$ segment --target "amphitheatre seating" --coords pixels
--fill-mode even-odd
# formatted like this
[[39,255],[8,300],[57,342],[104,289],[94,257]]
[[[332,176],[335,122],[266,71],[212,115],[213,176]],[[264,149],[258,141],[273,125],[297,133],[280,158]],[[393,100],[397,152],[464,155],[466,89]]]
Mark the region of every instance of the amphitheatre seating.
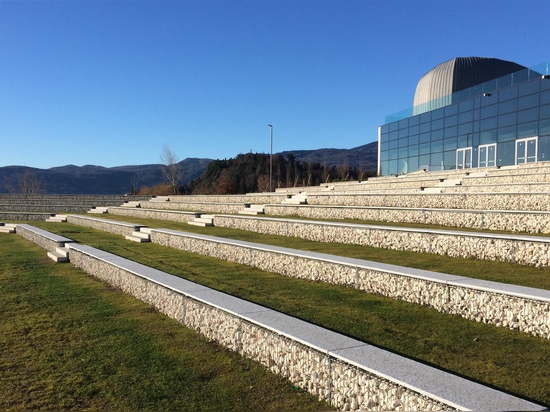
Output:
[[[442,312],[455,314],[472,320],[520,330],[550,339],[550,324],[546,318],[550,308],[550,291],[516,286],[380,263],[253,243],[165,229],[145,228],[141,231],[148,233],[153,243],[226,260],[289,276],[353,287],[361,290],[431,307]],[[94,218],[74,219],[69,215],[70,222],[121,235],[118,222],[101,219],[101,226],[97,225]],[[516,314],[522,312],[522,316],[518,318]],[[251,220],[246,217],[239,220]]]
[[[543,410],[542,406],[513,396],[356,340],[261,306],[208,288],[91,247],[70,242],[68,246],[71,262],[89,273],[152,305],[162,312],[211,339],[260,363],[321,397],[339,409],[390,409],[423,410],[433,409],[494,410]],[[51,237],[46,231],[34,231],[38,236]],[[29,233],[34,230],[27,226]],[[292,353],[292,358],[285,354]]]
[[32,195],[0,194],[0,213],[5,212],[29,212],[50,214],[57,213],[85,213],[94,207],[118,206],[122,203],[132,199],[148,199],[148,197],[141,196],[141,197],[117,195]]
[[149,233],[145,230],[145,225],[141,225],[130,223],[114,221],[100,218],[96,218],[85,216],[67,215],[67,222],[90,227],[100,230],[105,230],[110,229],[108,231],[125,236],[129,240],[141,243],[150,241]]
[[[423,218],[423,223],[475,228],[550,234],[550,206],[548,190],[550,162],[512,167],[465,171],[417,172],[406,175],[371,178],[363,182],[344,182],[316,187],[282,189],[273,194],[261,194],[214,196],[176,196],[139,200],[139,207],[108,206],[109,213],[129,213],[149,213],[148,217],[161,216],[191,220],[208,213],[216,226],[222,226],[230,222],[239,222],[241,230],[255,230],[265,234],[271,225],[286,226],[286,235],[295,236],[313,222],[303,223],[297,220],[238,216],[245,204],[264,205],[265,214],[281,216],[300,216],[318,219],[352,219],[400,222]],[[549,339],[549,292],[439,274],[432,276],[425,271],[384,266],[359,265],[355,262],[336,262],[332,256],[324,260],[268,248],[261,244],[250,253],[250,246],[191,236],[174,231],[134,226],[132,233],[137,232],[154,242],[225,259],[232,256],[238,263],[253,264],[272,272],[278,266],[281,274],[302,276],[317,280],[330,273],[341,284],[425,305],[481,322],[489,322],[502,327],[514,328]],[[467,244],[466,238],[487,243],[472,243],[465,249],[487,255],[494,253],[513,256],[516,263],[523,263],[516,253],[526,245],[524,256],[533,255],[528,249],[543,253],[533,257],[533,263],[547,267],[550,256],[546,249],[550,238],[486,234],[465,234],[456,230],[446,231],[423,231],[400,228],[384,228],[386,234],[350,235],[359,229],[351,225],[316,222],[317,226],[312,232],[322,233],[327,242],[364,237],[375,240],[375,247],[391,232],[390,243],[397,245],[420,245],[410,237],[423,233],[431,250],[441,246],[442,242],[433,239],[445,239],[445,254],[454,247]],[[119,225],[104,219],[74,217],[73,224],[92,225],[101,230],[126,232],[129,228],[119,229]],[[480,409],[520,409],[513,407],[488,407],[458,403],[453,406]],[[522,325],[524,313],[529,313],[530,321]],[[231,324],[231,319],[215,325]],[[416,292],[408,293],[410,284]],[[381,229],[361,228],[369,231]],[[231,342],[229,346],[242,344]]]
[[56,262],[67,262],[69,259],[67,245],[73,242],[73,240],[44,230],[27,224],[18,224],[16,227],[16,232],[27,239],[32,241],[47,250],[47,256]]

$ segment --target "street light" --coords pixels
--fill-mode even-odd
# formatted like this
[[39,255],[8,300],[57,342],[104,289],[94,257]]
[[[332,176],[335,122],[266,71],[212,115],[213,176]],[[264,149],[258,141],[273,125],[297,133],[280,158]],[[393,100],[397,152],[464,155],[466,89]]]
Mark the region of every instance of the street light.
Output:
[[272,151],[273,131],[273,127],[271,124],[267,124],[270,129],[270,166],[269,185],[269,192],[273,191],[272,190]]

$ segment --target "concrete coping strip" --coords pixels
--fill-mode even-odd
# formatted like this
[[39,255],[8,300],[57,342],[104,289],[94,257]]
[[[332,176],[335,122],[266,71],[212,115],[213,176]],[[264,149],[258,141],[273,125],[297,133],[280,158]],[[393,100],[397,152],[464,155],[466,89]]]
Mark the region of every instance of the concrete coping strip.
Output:
[[[156,212],[173,214],[190,215],[194,215],[198,212],[189,211],[186,211],[170,209],[163,209],[143,208],[139,208],[136,210],[143,211],[149,211]],[[125,207],[109,207],[109,209],[135,210],[137,209]]]
[[268,204],[265,206],[271,206],[294,207],[298,206],[306,208],[316,208],[323,209],[321,208],[338,209],[354,209],[377,210],[400,211],[438,212],[459,213],[493,214],[520,214],[529,215],[533,214],[540,215],[550,215],[550,211],[528,210],[510,210],[476,209],[462,209],[440,208],[424,208],[402,207],[378,206],[362,206],[352,205],[348,206],[338,205],[304,205],[282,204]]
[[237,316],[242,319],[257,325],[366,371],[456,408],[467,410],[543,410],[542,406],[426,365],[293,317],[236,297],[206,287],[89,246],[76,244],[70,244],[69,248],[116,266],[131,273],[191,298]]
[[72,217],[84,219],[112,225],[116,225],[120,226],[133,228],[137,229],[143,227],[148,227],[145,225],[143,225],[125,222],[100,218],[81,215],[68,215],[68,217]]
[[523,235],[505,234],[482,232],[473,232],[456,230],[438,229],[430,229],[375,225],[353,223],[333,222],[298,219],[285,219],[265,217],[234,215],[214,214],[214,216],[226,217],[242,219],[271,221],[312,225],[355,228],[360,229],[384,230],[400,232],[407,232],[456,236],[474,237],[491,238],[505,240],[509,240],[526,241],[542,243],[550,243],[550,237],[541,236]]
[[73,240],[60,235],[55,234],[45,230],[26,224],[17,224],[17,228],[23,228],[40,236],[47,239],[57,243],[61,245],[74,242]]
[[327,254],[249,242],[168,229],[156,229],[152,228],[151,232],[165,233],[177,236],[199,239],[221,244],[227,244],[247,248],[283,254],[356,267],[362,269],[379,271],[448,285],[486,291],[499,294],[504,294],[522,298],[550,302],[550,290],[541,289],[484,280],[449,274],[370,261]]

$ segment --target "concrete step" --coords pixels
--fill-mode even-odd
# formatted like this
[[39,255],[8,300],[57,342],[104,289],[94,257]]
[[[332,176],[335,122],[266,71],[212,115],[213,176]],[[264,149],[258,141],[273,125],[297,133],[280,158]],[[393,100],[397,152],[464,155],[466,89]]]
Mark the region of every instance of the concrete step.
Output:
[[436,186],[441,187],[449,187],[458,186],[462,184],[462,179],[441,179],[439,183],[436,184]]
[[92,209],[88,210],[88,213],[99,214],[104,214],[108,213],[108,207],[93,207]]
[[188,221],[188,224],[202,227],[213,226],[214,224],[213,225],[214,216],[210,215],[203,214],[195,217],[194,220]]
[[3,223],[0,222],[0,233],[16,233],[16,226],[15,224]]
[[140,201],[129,201],[127,202],[126,202],[121,205],[122,207],[135,208],[140,208]]
[[150,242],[150,234],[142,231],[135,231],[130,235],[126,235],[125,238],[132,241],[140,243],[145,243]]
[[[293,204],[300,205],[307,204],[307,194],[303,193],[301,193],[297,194],[287,195],[287,198],[281,203],[288,204]],[[329,189],[324,189],[327,190],[331,190]]]
[[69,260],[69,252],[67,248],[63,248],[59,247],[52,252],[47,252],[47,256],[55,262],[59,263],[62,262],[68,262]]
[[239,210],[239,214],[251,215],[255,215],[264,214],[265,206],[266,205],[254,205],[250,204],[252,205],[245,205],[244,209]]
[[67,222],[67,215],[60,215],[56,214],[51,216],[47,219],[46,218],[46,222],[55,222],[59,223],[60,222]]
[[440,187],[423,187],[419,190],[421,190],[421,192],[430,194],[435,193],[435,194],[439,193],[443,193],[442,192],[443,189]]
[[486,177],[489,174],[486,172],[468,172],[466,177],[464,178]]
[[168,196],[155,196],[150,199],[151,202],[163,202],[170,201],[170,197]]

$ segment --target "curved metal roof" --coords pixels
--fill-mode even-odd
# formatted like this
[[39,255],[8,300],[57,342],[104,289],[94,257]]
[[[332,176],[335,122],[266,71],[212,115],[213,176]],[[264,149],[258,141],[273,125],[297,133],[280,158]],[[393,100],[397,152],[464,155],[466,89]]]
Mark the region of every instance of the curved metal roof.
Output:
[[494,79],[525,69],[526,67],[513,62],[493,58],[479,57],[459,57],[447,61],[440,64],[425,74],[418,82],[414,98],[413,106],[417,106],[438,99],[448,96],[456,92],[476,85]]

